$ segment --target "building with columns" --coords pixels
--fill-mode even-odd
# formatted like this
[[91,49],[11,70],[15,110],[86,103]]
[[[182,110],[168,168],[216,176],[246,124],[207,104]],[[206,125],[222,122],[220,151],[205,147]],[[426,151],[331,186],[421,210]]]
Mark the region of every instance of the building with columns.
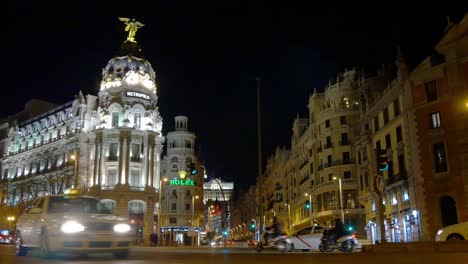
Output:
[[150,234],[154,231],[154,220],[155,206],[158,200],[161,155],[165,138],[161,133],[162,121],[157,104],[158,100],[155,73],[149,62],[145,60],[137,43],[133,41],[125,41],[118,52],[102,70],[102,80],[97,96],[89,94],[85,96],[80,92],[74,100],[54,108],[43,102],[43,110],[30,115],[16,115],[7,120],[8,136],[3,141],[5,151],[2,161],[1,191],[7,194],[3,202],[13,206],[26,202],[39,196],[62,193],[65,188],[77,188],[83,192],[97,197],[118,215],[129,217],[143,239],[147,242]]

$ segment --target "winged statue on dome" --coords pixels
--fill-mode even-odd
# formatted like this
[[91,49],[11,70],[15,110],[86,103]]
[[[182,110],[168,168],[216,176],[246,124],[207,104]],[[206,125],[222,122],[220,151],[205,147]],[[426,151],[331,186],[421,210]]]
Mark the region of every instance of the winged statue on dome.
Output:
[[136,44],[135,37],[136,31],[145,25],[137,21],[133,18],[133,19],[122,17],[118,17],[119,20],[123,22],[126,26],[124,30],[129,32],[127,37],[127,41],[135,42]]

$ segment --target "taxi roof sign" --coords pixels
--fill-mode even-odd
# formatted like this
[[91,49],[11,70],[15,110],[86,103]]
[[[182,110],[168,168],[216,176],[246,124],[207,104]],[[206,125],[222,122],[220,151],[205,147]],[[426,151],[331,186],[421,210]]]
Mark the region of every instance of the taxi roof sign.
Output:
[[65,189],[64,192],[64,197],[71,198],[78,196],[79,192],[79,190],[75,189]]

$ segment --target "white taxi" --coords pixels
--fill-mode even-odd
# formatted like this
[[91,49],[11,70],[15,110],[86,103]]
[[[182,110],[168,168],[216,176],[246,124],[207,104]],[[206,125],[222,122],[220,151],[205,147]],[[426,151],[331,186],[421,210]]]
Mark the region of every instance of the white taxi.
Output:
[[76,253],[83,255],[90,253],[105,252],[113,253],[115,257],[120,259],[127,258],[129,247],[135,238],[135,234],[132,230],[128,220],[114,215],[96,198],[87,196],[70,197],[54,195],[40,198],[29,208],[22,214],[18,220],[15,235],[16,255],[23,256],[27,254],[28,249],[33,248],[39,248],[41,257],[50,257],[59,252]]
[[434,241],[458,240],[468,240],[468,221],[444,227],[438,230]]

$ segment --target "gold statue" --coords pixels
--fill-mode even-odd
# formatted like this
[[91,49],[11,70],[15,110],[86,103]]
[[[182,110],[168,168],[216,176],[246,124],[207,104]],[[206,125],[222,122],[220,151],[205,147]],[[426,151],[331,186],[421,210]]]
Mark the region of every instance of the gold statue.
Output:
[[144,26],[145,25],[137,21],[133,18],[133,19],[118,17],[120,21],[123,21],[126,26],[124,30],[129,32],[128,34],[127,41],[135,42],[136,44],[135,38],[135,34],[138,29]]

